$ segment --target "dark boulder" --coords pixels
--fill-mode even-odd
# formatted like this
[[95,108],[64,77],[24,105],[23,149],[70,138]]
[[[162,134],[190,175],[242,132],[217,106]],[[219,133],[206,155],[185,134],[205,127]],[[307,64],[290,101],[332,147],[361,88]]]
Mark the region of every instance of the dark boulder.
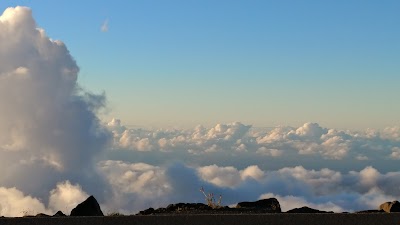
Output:
[[392,201],[394,202],[386,202],[382,204],[379,206],[379,210],[382,210],[388,213],[395,212],[400,212],[400,202],[396,201]]
[[65,217],[66,215],[61,211],[59,211],[52,216],[54,217]]
[[281,212],[280,204],[276,198],[271,198],[267,199],[264,199],[253,202],[239,202],[235,208],[248,209],[265,210],[271,212]]
[[334,213],[331,211],[323,211],[307,207],[308,206],[304,206],[300,208],[295,208],[288,211],[286,212],[289,213]]
[[96,199],[92,196],[91,196],[83,202],[79,204],[71,211],[71,215],[69,216],[104,216],[103,212],[102,212],[100,207]]

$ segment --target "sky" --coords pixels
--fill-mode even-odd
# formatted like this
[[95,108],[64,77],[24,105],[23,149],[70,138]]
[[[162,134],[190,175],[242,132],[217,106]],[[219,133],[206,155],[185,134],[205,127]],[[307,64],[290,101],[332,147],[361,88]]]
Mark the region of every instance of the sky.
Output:
[[[272,127],[280,125],[299,126],[306,122],[317,122],[329,127],[358,130],[369,128],[381,129],[388,126],[397,125],[400,107],[397,103],[399,75],[400,32],[396,27],[400,19],[397,13],[400,5],[397,1],[337,1],[331,2],[309,1],[186,1],[69,1],[57,2],[46,0],[42,1],[1,1],[0,7],[23,5],[31,7],[39,27],[45,28],[50,37],[64,41],[80,69],[79,84],[94,93],[106,92],[109,109],[103,117],[109,120],[115,117],[132,126],[145,127],[178,127],[189,128],[199,124],[207,126],[238,121],[258,127]],[[101,28],[106,21],[108,30],[104,32]]]
[[400,157],[399,92],[399,30],[395,29],[400,19],[398,12],[400,4],[396,1],[337,1],[324,4],[318,1],[142,1],[40,1],[0,1],[0,169],[0,216],[21,216],[25,213],[54,213],[60,210],[69,215],[72,208],[90,195],[94,195],[106,214],[116,212],[131,214],[150,207],[156,208],[179,202],[205,202],[199,187],[223,197],[223,205],[234,205],[239,202],[276,197],[284,211],[305,205],[322,210],[340,212],[376,209],[381,203],[400,199],[400,173],[397,168]]

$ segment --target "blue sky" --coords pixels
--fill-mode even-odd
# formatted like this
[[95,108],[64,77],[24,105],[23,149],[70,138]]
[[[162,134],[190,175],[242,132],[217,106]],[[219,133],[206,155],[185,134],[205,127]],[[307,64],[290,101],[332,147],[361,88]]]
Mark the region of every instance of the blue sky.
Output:
[[[400,59],[399,2],[395,1],[209,1],[61,1],[41,0],[37,1],[0,1],[0,7],[4,9],[9,6],[24,5],[30,7],[39,26],[45,29],[50,38],[63,40],[81,68],[79,82],[84,88],[97,93],[105,90],[108,100],[108,114],[104,116],[107,120],[113,117],[119,118],[126,124],[141,126],[166,127],[192,127],[198,124],[209,126],[219,123],[238,121],[256,126],[299,125],[309,121],[316,122],[328,127],[353,129],[376,128],[398,125],[400,69],[398,63]],[[109,30],[101,33],[100,26],[108,19]]]

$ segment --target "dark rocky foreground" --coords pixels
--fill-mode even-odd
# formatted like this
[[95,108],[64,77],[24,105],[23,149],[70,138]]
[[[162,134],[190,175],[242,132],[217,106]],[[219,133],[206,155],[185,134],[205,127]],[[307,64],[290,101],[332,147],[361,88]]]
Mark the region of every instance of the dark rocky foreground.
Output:
[[288,225],[295,224],[318,225],[354,225],[358,224],[367,225],[378,225],[376,224],[387,225],[400,224],[400,213],[348,213],[330,213],[306,214],[284,213],[271,213],[273,214],[232,215],[234,214],[222,215],[215,214],[213,215],[160,215],[134,216],[130,216],[112,217],[108,216],[102,217],[42,217],[20,218],[0,218],[0,225],[26,225],[30,224],[45,225],[59,224],[66,225],[112,225],[116,224],[123,225],[186,225],[215,225],[219,224],[240,225],[245,225],[249,224],[256,225]]
[[213,204],[206,205],[201,203],[183,203],[171,204],[164,208],[155,209],[151,208],[140,212],[138,215],[122,216],[119,214],[114,214],[117,216],[104,216],[96,199],[92,195],[73,209],[69,217],[60,211],[52,216],[41,214],[33,216],[18,218],[0,218],[0,225],[23,225],[27,224],[48,225],[52,224],[73,225],[111,225],[118,224],[122,225],[126,224],[137,225],[203,225],[223,224],[236,225],[250,224],[255,225],[263,225],[267,224],[272,225],[278,224],[287,225],[295,224],[320,225],[334,225],[338,224],[342,225],[359,224],[365,225],[386,224],[400,224],[400,204],[398,201],[386,202],[380,205],[378,210],[367,210],[356,213],[337,213],[322,211],[304,206],[304,207],[292,209],[286,212],[282,212],[278,200],[274,198],[267,199],[263,199],[253,202],[239,202],[236,207],[232,208]]

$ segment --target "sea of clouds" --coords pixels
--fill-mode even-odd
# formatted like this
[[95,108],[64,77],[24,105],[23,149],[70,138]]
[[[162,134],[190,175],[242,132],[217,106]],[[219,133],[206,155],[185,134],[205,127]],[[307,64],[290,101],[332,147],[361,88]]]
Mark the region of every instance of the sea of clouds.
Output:
[[79,68],[63,42],[49,38],[43,29],[38,27],[28,7],[7,8],[0,18],[0,216],[19,216],[41,212],[51,214],[59,210],[69,214],[71,209],[90,195],[94,195],[99,201],[105,213],[116,212],[131,214],[149,207],[159,207],[178,202],[204,202],[204,197],[199,190],[202,186],[208,192],[222,195],[222,204],[233,205],[240,201],[252,201],[262,198],[277,197],[284,211],[297,207],[306,206],[336,212],[375,209],[380,203],[400,198],[400,173],[397,168],[400,157],[400,127],[392,127],[382,130],[350,131],[325,128],[316,123],[306,123],[299,127],[254,128],[239,122],[228,124],[218,124],[210,128],[199,126],[192,129],[130,129],[117,119],[107,122],[98,120],[98,112],[105,107],[105,95],[91,93],[81,88],[77,82]]

